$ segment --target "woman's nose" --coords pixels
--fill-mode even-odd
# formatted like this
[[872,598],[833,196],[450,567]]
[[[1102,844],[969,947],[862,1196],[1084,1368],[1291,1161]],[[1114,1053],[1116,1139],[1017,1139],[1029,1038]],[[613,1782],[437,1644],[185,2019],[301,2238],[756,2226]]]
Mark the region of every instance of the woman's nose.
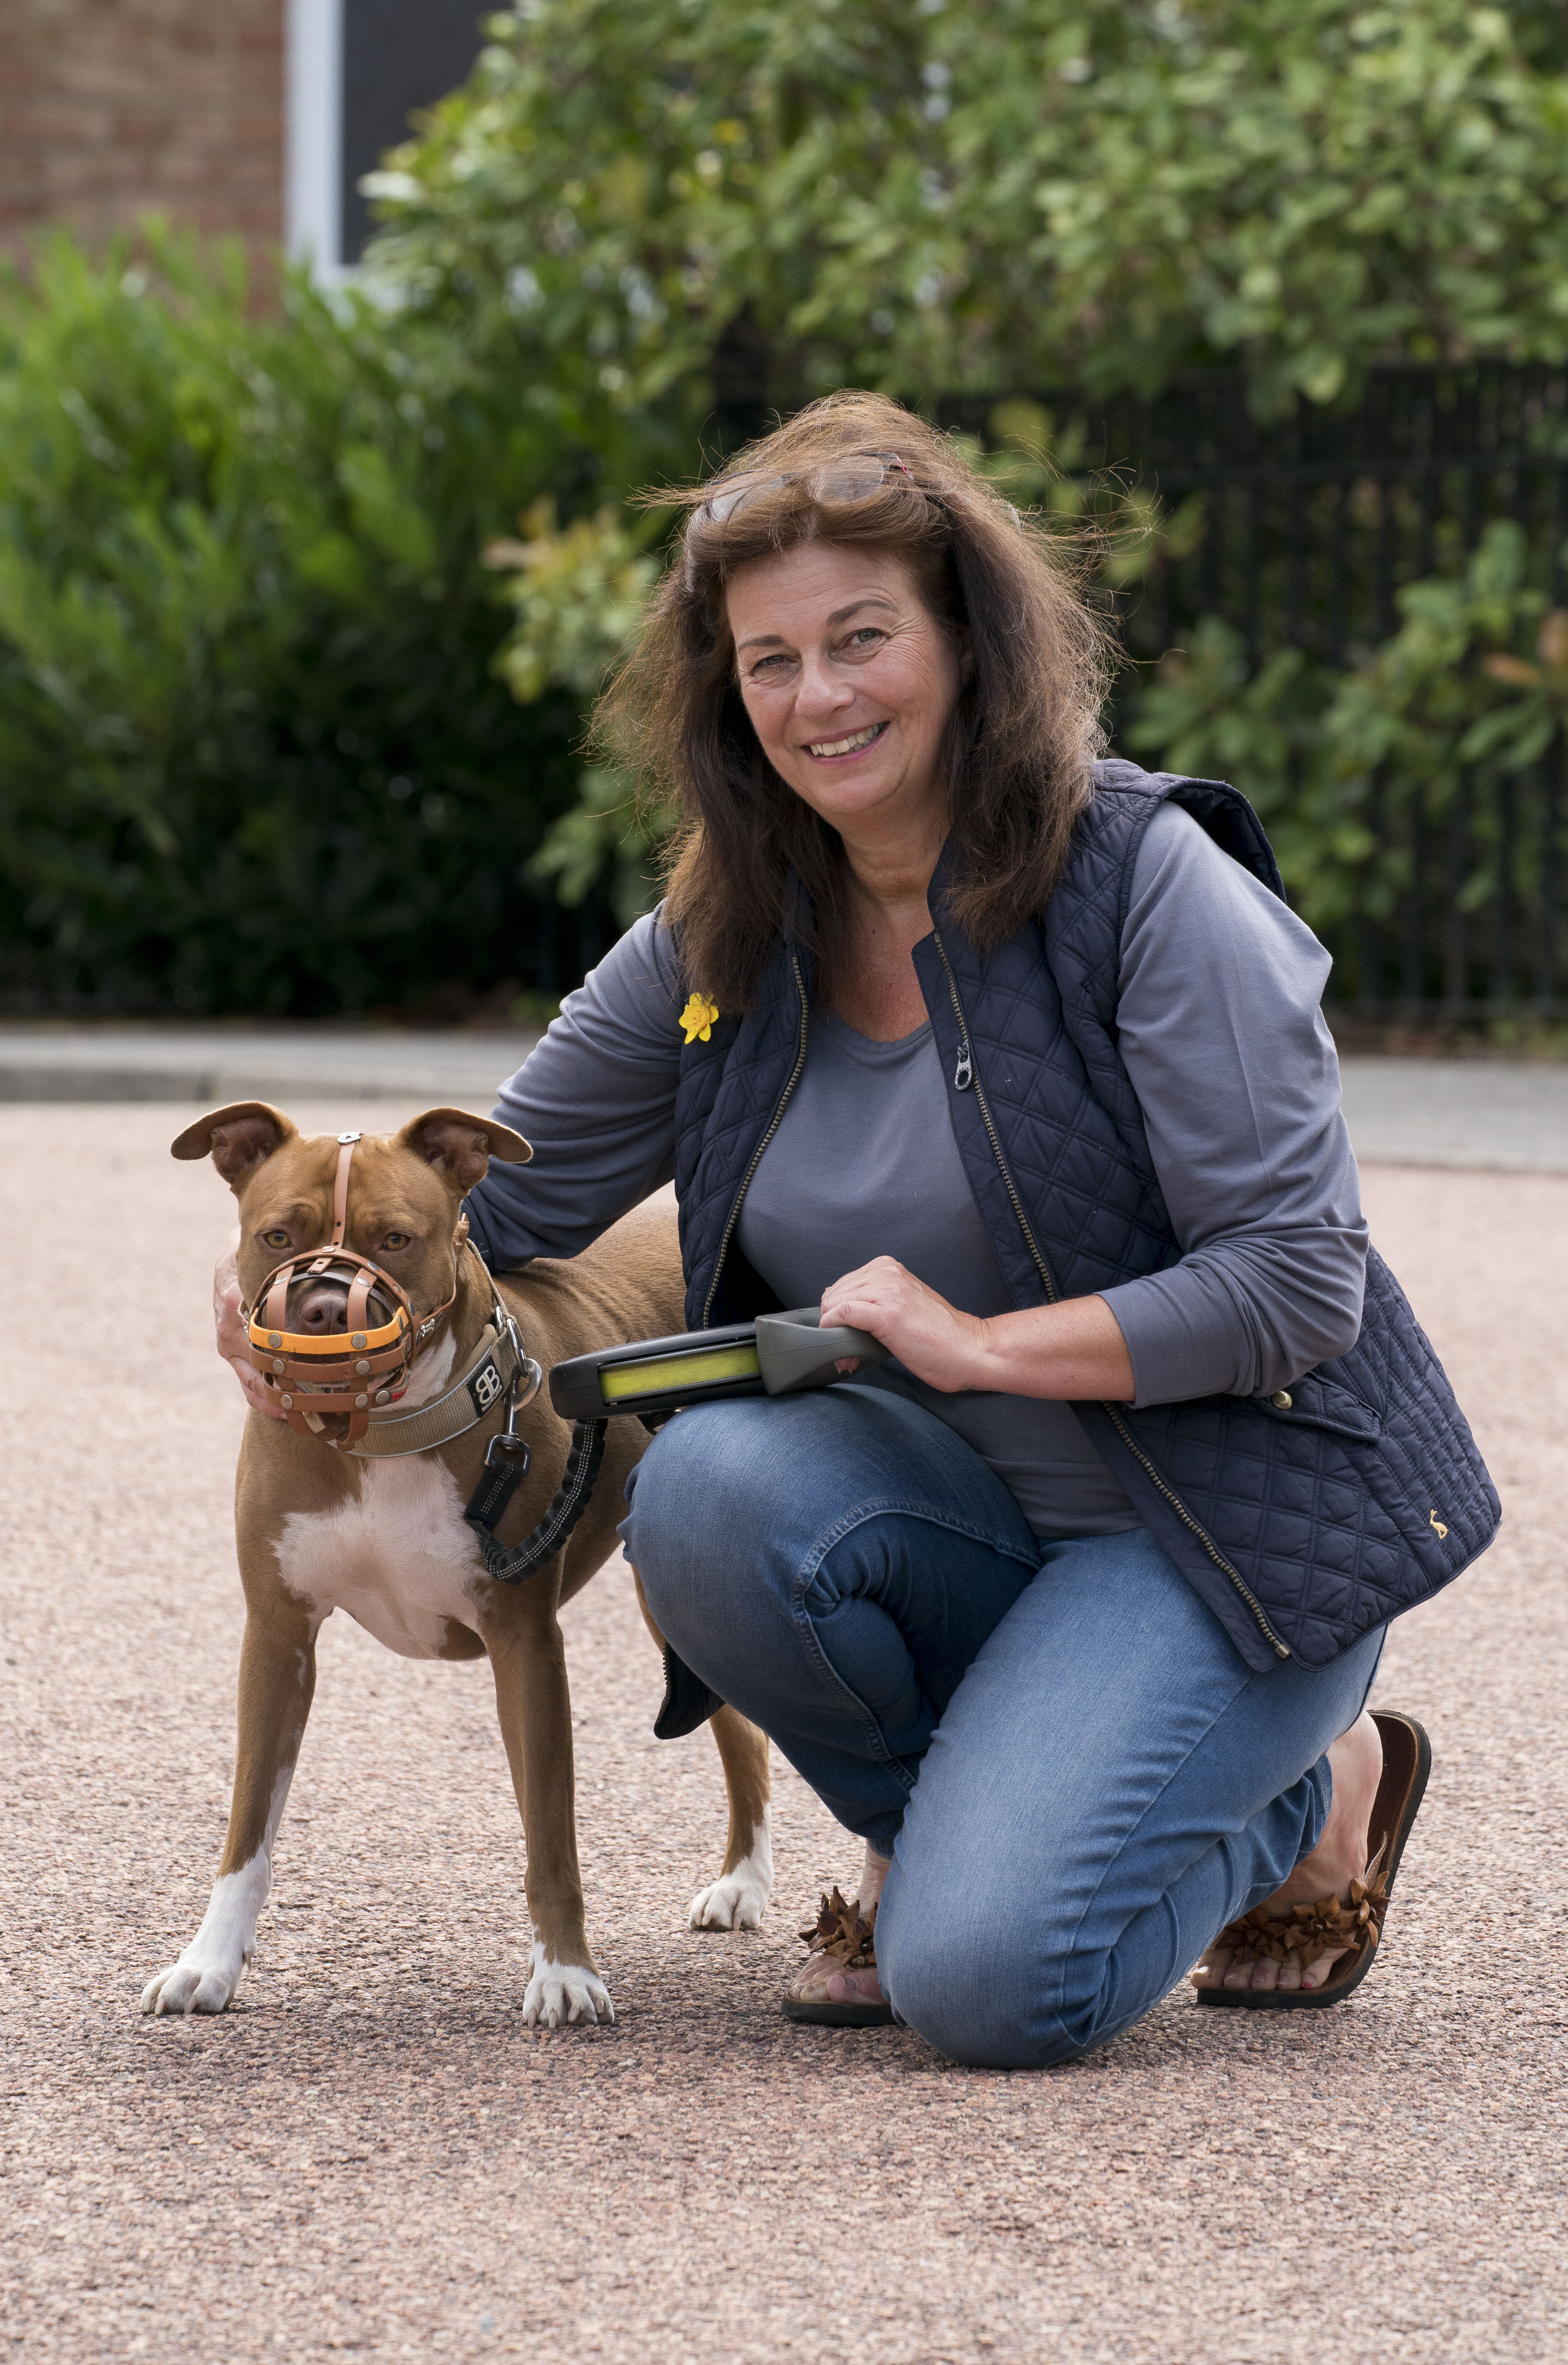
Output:
[[818,714],[829,715],[840,712],[855,699],[855,686],[825,658],[808,657],[803,660],[800,687],[797,695],[797,711],[808,717]]

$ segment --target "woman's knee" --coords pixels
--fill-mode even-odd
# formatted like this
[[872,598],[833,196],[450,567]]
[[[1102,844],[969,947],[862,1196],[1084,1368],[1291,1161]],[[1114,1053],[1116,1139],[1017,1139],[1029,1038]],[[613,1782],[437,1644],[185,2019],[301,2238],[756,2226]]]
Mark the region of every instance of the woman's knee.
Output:
[[1033,1917],[965,1912],[961,1879],[950,1898],[921,1900],[894,1891],[890,1914],[886,1902],[878,1918],[878,1962],[884,1990],[902,2019],[944,2057],[967,2067],[1015,2069],[1040,2068],[1080,2057],[1094,2043],[1092,2001],[1077,1994],[1089,1966],[1074,1964],[1066,1935],[1041,1929]]

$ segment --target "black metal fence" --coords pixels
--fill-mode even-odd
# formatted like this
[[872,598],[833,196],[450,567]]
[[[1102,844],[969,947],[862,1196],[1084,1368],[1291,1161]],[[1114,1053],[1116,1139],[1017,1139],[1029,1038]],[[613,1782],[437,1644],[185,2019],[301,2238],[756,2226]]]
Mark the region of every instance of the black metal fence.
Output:
[[1336,667],[1361,663],[1398,628],[1395,594],[1403,585],[1440,571],[1457,571],[1493,519],[1513,519],[1540,547],[1553,600],[1564,593],[1563,544],[1568,535],[1568,371],[1404,367],[1375,372],[1360,406],[1346,413],[1306,407],[1271,429],[1252,420],[1237,378],[1218,372],[1187,379],[1154,403],[1106,407],[1097,423],[1106,463],[1129,462],[1171,509],[1193,492],[1204,497],[1204,532],[1190,555],[1156,573],[1124,621],[1129,646],[1138,656],[1159,655],[1208,615],[1222,615],[1241,633],[1254,665],[1272,647],[1299,646]]
[[[1251,671],[1285,646],[1337,669],[1361,666],[1397,631],[1399,588],[1431,575],[1458,575],[1493,520],[1514,520],[1530,543],[1534,580],[1556,606],[1568,602],[1568,369],[1395,366],[1375,373],[1354,410],[1326,410],[1306,404],[1284,422],[1262,427],[1249,414],[1242,382],[1232,373],[1194,374],[1154,400],[1089,404],[1070,393],[1044,397],[1058,419],[1088,422],[1088,465],[1119,470],[1159,494],[1169,513],[1198,496],[1203,529],[1187,553],[1157,566],[1123,603],[1122,628],[1129,654],[1145,664],[1188,642],[1202,619],[1219,617],[1240,636]],[[1369,1012],[1423,1011],[1454,1017],[1507,1012],[1568,1013],[1568,864],[1563,860],[1564,761],[1561,737],[1528,771],[1462,774],[1457,789],[1390,794],[1376,781],[1365,814],[1380,851],[1367,865],[1362,907],[1331,933],[1337,999]],[[951,421],[982,428],[989,405],[954,405]]]

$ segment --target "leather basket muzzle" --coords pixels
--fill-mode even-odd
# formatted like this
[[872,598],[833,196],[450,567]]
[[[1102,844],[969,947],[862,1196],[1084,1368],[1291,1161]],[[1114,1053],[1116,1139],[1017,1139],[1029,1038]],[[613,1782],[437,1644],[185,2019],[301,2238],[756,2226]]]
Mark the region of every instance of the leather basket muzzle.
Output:
[[[342,1134],[334,1194],[334,1221],[331,1243],[291,1256],[267,1274],[247,1316],[251,1361],[273,1391],[291,1427],[302,1434],[321,1437],[321,1422],[334,1416],[347,1418],[347,1434],[322,1440],[339,1446],[355,1444],[365,1435],[372,1413],[396,1402],[405,1391],[415,1352],[431,1334],[445,1306],[420,1318],[401,1285],[374,1261],[344,1246],[349,1168],[360,1135]],[[294,1330],[288,1318],[291,1292],[319,1283],[344,1289],[343,1327],[330,1331]]]
[[[368,1260],[343,1247],[302,1254],[275,1268],[263,1284],[249,1321],[250,1358],[276,1395],[292,1426],[304,1434],[319,1434],[306,1416],[347,1415],[351,1426],[345,1442],[356,1442],[365,1433],[371,1407],[385,1407],[404,1393],[412,1359],[416,1325],[410,1303],[399,1284]],[[346,1287],[344,1328],[329,1332],[291,1330],[288,1321],[288,1300],[294,1284],[319,1282]]]

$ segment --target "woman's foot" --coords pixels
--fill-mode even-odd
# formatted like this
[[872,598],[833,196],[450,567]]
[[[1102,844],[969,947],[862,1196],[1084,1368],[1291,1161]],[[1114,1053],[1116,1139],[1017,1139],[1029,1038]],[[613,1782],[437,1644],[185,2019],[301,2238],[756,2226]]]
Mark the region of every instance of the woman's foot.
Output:
[[[1342,1904],[1350,1903],[1350,1883],[1364,1877],[1370,1854],[1370,1823],[1384,1764],[1382,1740],[1371,1714],[1365,1713],[1327,1752],[1332,1776],[1332,1799],[1327,1821],[1316,1846],[1299,1862],[1284,1884],[1265,1901],[1265,1911],[1283,1918],[1292,1907],[1334,1897]],[[1215,1944],[1208,1949],[1191,1976],[1193,1986],[1265,1990],[1310,1990],[1325,1986],[1343,1949],[1324,1953],[1304,1969],[1297,1950],[1290,1949],[1282,1962],[1267,1956],[1231,1968],[1231,1951]]]
[[[821,1950],[812,1949],[790,1986],[789,1993],[799,2000],[813,2002],[879,2003],[885,2001],[875,1967],[849,1968]],[[876,1854],[868,1844],[855,1902],[861,1915],[869,1919],[879,1903],[891,1860]]]

